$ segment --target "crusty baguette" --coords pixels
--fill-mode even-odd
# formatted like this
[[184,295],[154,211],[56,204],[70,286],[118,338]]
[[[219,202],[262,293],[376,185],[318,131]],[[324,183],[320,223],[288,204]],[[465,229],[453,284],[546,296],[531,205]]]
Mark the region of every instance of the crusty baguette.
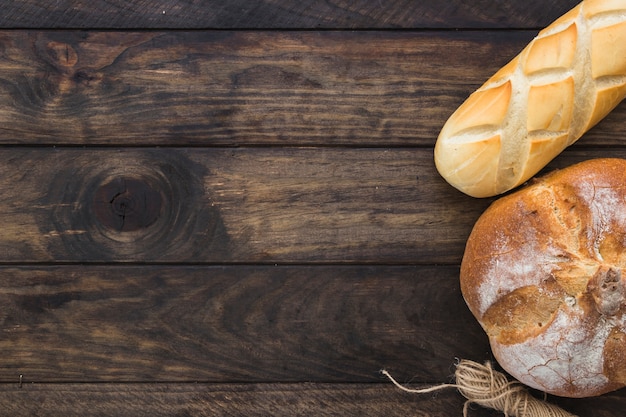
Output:
[[530,178],[561,152],[607,115],[626,95],[626,0],[585,0],[547,27],[516,57],[494,75],[456,110],[443,127],[435,147],[435,163],[440,174],[453,186],[467,194],[476,197],[489,197],[508,191]]
[[520,381],[530,386],[555,395],[574,397],[594,396],[626,386],[626,188],[626,160],[608,158],[589,160],[552,172],[526,187],[498,199],[478,219],[468,239],[460,270],[461,291],[469,307],[488,335],[493,353],[501,366]]

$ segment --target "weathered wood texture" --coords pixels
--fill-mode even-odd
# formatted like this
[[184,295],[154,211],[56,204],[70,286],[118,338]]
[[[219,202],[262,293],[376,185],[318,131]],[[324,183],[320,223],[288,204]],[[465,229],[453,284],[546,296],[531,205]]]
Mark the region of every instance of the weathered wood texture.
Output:
[[[40,32],[0,31],[0,144],[132,145],[221,146],[253,145],[362,146],[433,146],[442,125],[458,105],[482,83],[523,48],[536,32],[348,32],[228,32],[82,32],[50,31]],[[621,106],[586,137],[585,143],[608,145],[622,142],[620,122],[625,117],[626,106]]]
[[[388,384],[323,384],[315,383],[283,384],[171,384],[33,384],[25,382],[20,389],[18,384],[0,384],[0,396],[5,414],[17,417],[41,416],[90,417],[119,415],[121,410],[134,417],[197,416],[224,417],[228,416],[273,417],[335,416],[339,417],[352,416],[377,417],[386,416],[441,417],[461,416],[463,398],[452,390],[443,391],[433,395],[418,396],[401,392]],[[576,409],[578,417],[616,417],[625,399],[623,391],[593,399],[581,400],[550,399],[570,409]],[[470,410],[470,417],[501,417],[502,414],[473,405]]]
[[[378,373],[385,367],[401,381],[419,385],[449,382],[456,357],[483,361],[491,358],[486,336],[467,309],[459,291],[458,270],[465,242],[476,219],[493,199],[472,199],[451,188],[438,176],[431,151],[442,124],[460,103],[531,40],[535,33],[577,2],[452,1],[448,2],[307,0],[215,1],[24,1],[2,3],[0,30],[0,38],[0,408],[9,415],[274,415],[389,415],[460,416],[463,400],[454,391],[418,397],[398,391]],[[626,106],[622,106],[549,165],[546,171],[593,157],[626,157],[622,128]],[[622,415],[625,390],[597,398],[580,400],[552,399],[581,416]],[[477,408],[471,416],[500,415]]]
[[[41,416],[88,417],[120,415],[131,415],[135,417],[196,416],[224,417],[229,416],[273,417],[336,416],[369,416],[374,417],[389,416],[440,417],[460,416],[464,404],[459,394],[452,392],[443,392],[433,396],[418,397],[403,393],[388,384],[316,384],[310,383],[288,384],[170,384],[34,384],[24,383],[21,389],[16,384],[0,385],[0,399],[4,412],[11,416],[20,417]],[[581,414],[580,417],[598,417],[613,416],[604,412],[603,404],[611,404],[611,397],[594,402],[594,414]],[[474,406],[470,417],[495,417],[499,414]]]
[[[487,201],[474,201],[449,187],[435,172],[430,151],[418,150],[282,148],[212,149],[131,149],[9,148],[0,150],[0,192],[3,196],[0,202],[0,262],[98,262],[119,261],[243,263],[325,262],[406,263],[459,262],[466,235]],[[467,207],[463,214],[455,207]]]
[[1,330],[0,349],[5,359],[0,371],[0,382],[13,382],[20,374],[30,381],[214,381],[271,381],[380,382],[380,369],[387,368],[402,380],[427,381],[446,381],[453,372],[455,357],[472,357],[481,360],[490,359],[486,337],[468,311],[460,294],[457,267],[271,266],[237,266],[223,267],[127,266],[5,267],[0,270]]
[[496,0],[479,0],[471,2],[455,0],[445,2],[400,0],[373,1],[367,0],[346,1],[342,0],[302,0],[298,1],[280,0],[232,0],[228,1],[210,0],[153,0],[149,1],[93,0],[87,2],[75,0],[22,0],[4,2],[0,22],[0,28],[20,28],[143,29],[148,28],[249,29],[370,29],[475,28],[493,27],[502,28],[542,28],[577,4],[577,0],[562,0],[557,2]]
[[[453,189],[440,178],[432,164],[432,151],[420,148],[394,149],[332,148],[144,149],[0,148],[0,195],[0,262],[113,262],[276,263],[459,264],[466,240],[475,221],[493,199],[473,199]],[[625,150],[598,151],[569,150],[550,165],[550,169],[597,156],[626,156]]]
[[[363,144],[375,146],[433,144],[439,129],[453,108],[491,72],[517,52],[531,34],[506,35],[493,46],[494,33],[440,34],[323,32],[226,32],[55,32],[4,32],[0,34],[0,46],[6,64],[0,75],[0,143],[155,145],[161,144],[230,145],[252,144],[275,145],[332,145]],[[443,47],[465,64],[442,67],[441,62],[428,57],[437,56]],[[491,68],[482,68],[486,57],[500,56]]]

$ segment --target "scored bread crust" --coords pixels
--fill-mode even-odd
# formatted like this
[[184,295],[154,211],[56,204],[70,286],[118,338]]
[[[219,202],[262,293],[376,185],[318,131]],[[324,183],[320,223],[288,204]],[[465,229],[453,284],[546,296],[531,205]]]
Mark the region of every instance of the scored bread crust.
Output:
[[621,272],[626,266],[626,159],[594,159],[551,173],[532,184],[494,202],[477,221],[468,239],[460,270],[461,290],[469,308],[488,335],[494,356],[502,367],[521,382],[551,394],[570,397],[585,397],[598,395],[626,386],[626,275]]
[[606,116],[626,95],[626,0],[585,0],[543,30],[511,61],[490,78],[455,111],[442,128],[436,143],[434,153],[436,167],[442,176],[453,186],[470,196],[487,197],[504,193],[528,180],[563,150]]

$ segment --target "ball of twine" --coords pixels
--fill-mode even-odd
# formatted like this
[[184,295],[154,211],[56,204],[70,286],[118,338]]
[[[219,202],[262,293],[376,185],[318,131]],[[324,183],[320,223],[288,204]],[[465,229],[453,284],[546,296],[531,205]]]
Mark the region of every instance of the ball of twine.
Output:
[[567,412],[559,407],[532,396],[522,384],[516,381],[509,381],[504,374],[493,369],[490,362],[482,364],[467,360],[461,360],[457,365],[455,373],[456,384],[443,384],[423,389],[412,389],[402,386],[386,370],[380,371],[386,376],[398,387],[404,391],[419,394],[424,394],[448,388],[455,388],[467,399],[463,409],[463,416],[467,417],[470,404],[477,404],[481,406],[501,411],[508,417],[576,417],[575,415]]

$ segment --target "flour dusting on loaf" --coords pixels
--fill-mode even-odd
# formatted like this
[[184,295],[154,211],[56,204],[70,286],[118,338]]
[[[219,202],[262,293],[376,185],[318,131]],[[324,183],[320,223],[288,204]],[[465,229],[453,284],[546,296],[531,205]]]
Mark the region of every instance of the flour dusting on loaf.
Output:
[[534,175],[565,148],[573,143],[608,114],[626,95],[626,0],[585,0],[539,33],[521,53],[488,80],[452,114],[441,130],[435,148],[435,163],[440,173],[451,185],[472,196],[485,197],[497,195],[516,187]]
[[494,355],[502,367],[523,383],[551,394],[573,397],[594,396],[626,386],[626,274],[621,273],[626,266],[626,159],[605,158],[586,161],[550,174],[531,185],[494,202],[477,221],[468,239],[461,267],[461,289],[468,306],[488,334]]
[[509,345],[499,344],[495,353],[501,362],[507,363],[509,368],[527,370],[516,376],[520,381],[543,391],[567,395],[579,396],[578,392],[595,395],[599,387],[605,387],[609,382],[608,378],[603,372],[603,350],[613,324],[588,323],[585,318],[584,309],[572,308],[558,310],[548,329],[535,338],[521,343]]

